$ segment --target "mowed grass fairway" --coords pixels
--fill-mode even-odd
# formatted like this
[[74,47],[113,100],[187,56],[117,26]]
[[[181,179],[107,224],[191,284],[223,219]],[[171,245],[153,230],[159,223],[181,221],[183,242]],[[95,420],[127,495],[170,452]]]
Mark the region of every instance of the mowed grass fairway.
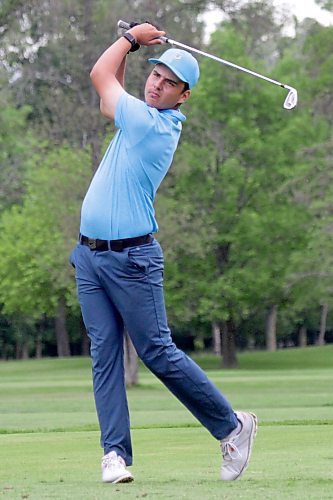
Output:
[[259,417],[259,429],[250,466],[241,481],[226,483],[219,481],[219,470],[221,458],[218,444],[210,435],[154,377],[142,367],[140,373],[140,385],[128,391],[131,415],[134,456],[133,472],[135,479],[134,483],[119,485],[102,484],[100,480],[100,460],[102,453],[92,391],[90,360],[86,358],[50,359],[0,363],[0,498],[59,499],[135,499],[139,498],[164,499],[303,499],[333,499],[333,346],[285,350],[274,353],[245,353],[239,355],[240,370],[227,371],[218,369],[218,360],[208,356],[196,358],[211,378],[231,401],[235,409],[253,410]]

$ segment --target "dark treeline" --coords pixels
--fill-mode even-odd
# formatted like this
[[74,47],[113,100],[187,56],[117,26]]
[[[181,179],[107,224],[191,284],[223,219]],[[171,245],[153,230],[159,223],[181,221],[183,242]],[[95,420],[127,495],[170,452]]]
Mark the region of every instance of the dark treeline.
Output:
[[[285,90],[198,56],[202,76],[183,112],[187,117],[181,142],[171,170],[157,196],[156,208],[160,229],[158,236],[166,255],[166,295],[170,323],[179,346],[210,348],[223,357],[224,366],[237,366],[236,349],[263,348],[274,350],[280,346],[332,342],[331,325],[332,286],[333,174],[333,27],[324,27],[311,18],[300,23],[286,12],[278,12],[270,1],[180,1],[69,0],[58,2],[50,0],[0,1],[0,101],[1,105],[0,124],[0,355],[2,359],[36,356],[87,354],[89,349],[76,298],[74,275],[67,260],[77,237],[80,207],[85,190],[114,131],[111,125],[99,114],[98,98],[90,83],[89,72],[98,55],[119,36],[117,19],[150,20],[162,27],[174,38],[298,88],[300,105],[292,111],[283,110]],[[161,48],[144,48],[128,57],[127,90],[140,97],[149,68],[145,60]],[[212,5],[224,11],[224,19],[207,41],[202,15]],[[319,2],[323,8],[330,8],[330,2]]]

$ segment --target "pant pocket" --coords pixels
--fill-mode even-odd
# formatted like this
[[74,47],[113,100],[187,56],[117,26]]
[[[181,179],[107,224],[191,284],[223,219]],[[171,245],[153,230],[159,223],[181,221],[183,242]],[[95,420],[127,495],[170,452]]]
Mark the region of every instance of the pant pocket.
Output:
[[71,266],[75,269],[75,255],[76,247],[75,247],[70,254],[69,258],[69,262]]
[[142,274],[147,275],[149,267],[149,257],[146,255],[137,252],[135,253],[129,253],[128,256],[128,260],[131,270],[138,272]]

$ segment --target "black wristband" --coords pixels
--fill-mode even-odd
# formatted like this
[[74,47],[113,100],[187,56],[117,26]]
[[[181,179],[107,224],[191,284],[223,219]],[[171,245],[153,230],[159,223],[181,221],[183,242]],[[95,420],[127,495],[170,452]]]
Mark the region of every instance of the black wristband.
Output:
[[127,39],[127,41],[131,44],[131,48],[129,51],[129,52],[133,52],[137,51],[140,47],[140,44],[137,43],[137,41],[134,36],[130,33],[129,32],[125,32],[123,36],[123,37]]

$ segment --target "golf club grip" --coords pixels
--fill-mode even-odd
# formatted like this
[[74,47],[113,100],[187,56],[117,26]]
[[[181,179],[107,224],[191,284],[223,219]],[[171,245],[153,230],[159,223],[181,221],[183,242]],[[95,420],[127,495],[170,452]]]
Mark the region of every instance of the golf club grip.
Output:
[[[129,23],[121,20],[119,20],[117,24],[118,27],[122,29],[128,30],[131,27]],[[163,36],[159,37],[164,43],[168,43],[168,38]]]
[[120,20],[119,20],[117,24],[119,28],[125,29],[127,29],[125,30],[130,29],[130,24],[124,21]]

